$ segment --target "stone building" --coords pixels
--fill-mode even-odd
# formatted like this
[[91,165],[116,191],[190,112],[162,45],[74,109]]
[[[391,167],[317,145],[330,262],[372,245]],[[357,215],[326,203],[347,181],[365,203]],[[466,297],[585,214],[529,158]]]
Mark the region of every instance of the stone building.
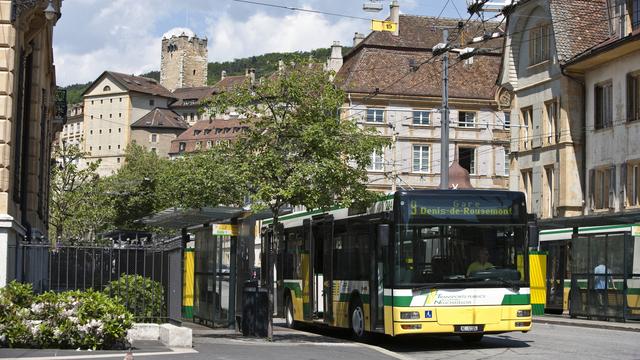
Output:
[[[54,134],[62,128],[65,115],[66,98],[58,99],[52,45],[53,29],[61,14],[61,0],[21,0],[0,0],[0,217],[0,287],[15,278],[20,265],[16,244],[21,240],[41,241],[48,232],[49,173],[51,148]],[[50,3],[56,12],[45,14],[44,10]]]
[[208,60],[207,39],[201,39],[194,35],[182,33],[178,36],[165,37],[162,39],[160,84],[172,91],[180,88],[193,87],[202,87],[207,85],[207,64]]
[[[582,81],[565,73],[565,67],[573,58],[605,40],[609,33],[604,0],[588,2],[576,0],[557,1],[531,0],[519,3],[508,18],[501,72],[498,83],[514,93],[511,109],[511,118],[514,128],[511,139],[510,189],[522,191],[526,194],[529,211],[544,219],[582,215],[586,182],[584,169],[585,163],[584,101],[585,95]],[[590,14],[583,16],[566,16],[573,13]]]
[[83,103],[73,104],[67,113],[67,120],[58,136],[60,145],[65,144],[76,145],[81,146],[82,142],[82,138],[83,132],[82,128],[83,122]]
[[131,125],[131,136],[132,142],[142,146],[164,158],[169,156],[172,140],[185,131],[189,126],[177,113],[171,110],[167,109],[156,108]]
[[174,96],[179,100],[171,104],[171,109],[182,116],[183,120],[187,122],[190,126],[201,120],[209,117],[200,113],[200,109],[202,102],[211,97],[216,91],[216,87],[212,86],[206,86],[204,87],[200,87],[180,88],[173,91]]
[[91,161],[102,160],[97,171],[100,176],[107,176],[112,174],[124,164],[125,149],[132,141],[131,125],[149,113],[156,108],[167,109],[171,103],[176,100],[173,94],[153,79],[123,74],[109,71],[104,71],[83,94],[84,108],[83,141],[84,151],[90,153],[86,160]]
[[[382,153],[373,152],[369,171],[369,187],[374,190],[437,188],[440,182],[440,144],[442,95],[441,62],[432,60],[431,48],[442,41],[442,30],[433,25],[457,25],[457,21],[437,18],[403,15],[392,7],[392,20],[399,24],[398,35],[388,32],[373,32],[363,39],[359,36],[354,37],[354,47],[344,58],[344,62],[336,76],[336,82],[348,95],[342,111],[342,118],[354,118],[364,126],[375,128],[382,134],[396,142]],[[495,84],[500,64],[500,51],[494,54],[476,55],[472,61],[455,63],[453,57],[449,71],[450,117],[450,163],[456,159],[470,174],[473,187],[483,189],[506,189],[510,181],[504,159],[509,155],[509,119],[498,104],[499,89]],[[469,32],[475,32],[480,24],[470,23]],[[450,40],[462,36],[452,30]]]

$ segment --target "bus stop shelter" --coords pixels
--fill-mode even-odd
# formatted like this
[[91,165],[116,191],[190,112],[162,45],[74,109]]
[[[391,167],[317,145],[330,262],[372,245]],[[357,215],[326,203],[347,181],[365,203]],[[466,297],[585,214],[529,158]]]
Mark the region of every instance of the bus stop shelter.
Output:
[[[240,221],[248,213],[240,207],[209,207],[196,209],[169,208],[142,220],[145,224],[164,228],[181,229],[183,238],[183,248],[190,238],[190,233],[195,235],[193,320],[211,327],[226,327],[233,326],[235,322],[237,291],[237,280],[245,276],[238,276],[239,273],[245,274],[250,260],[246,242],[242,243],[242,251],[238,252]],[[183,286],[169,289],[169,296],[182,299]],[[179,260],[182,264],[181,268],[184,269],[184,253]],[[179,274],[173,274],[182,278],[184,271]],[[182,310],[178,309],[167,309],[174,312]],[[182,302],[172,302],[178,304]]]

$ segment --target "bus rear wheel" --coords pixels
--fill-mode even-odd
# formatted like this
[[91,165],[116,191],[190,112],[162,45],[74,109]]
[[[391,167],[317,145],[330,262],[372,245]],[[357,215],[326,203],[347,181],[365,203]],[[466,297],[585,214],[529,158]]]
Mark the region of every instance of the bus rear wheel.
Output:
[[469,343],[476,343],[481,341],[484,335],[485,334],[480,333],[476,333],[474,334],[464,334],[460,335],[461,338],[464,342]]
[[350,314],[349,321],[352,334],[353,337],[358,340],[366,340],[366,334],[364,326],[364,312],[362,303],[360,299],[356,298],[352,303],[350,309]]
[[287,296],[286,298],[285,307],[285,316],[286,326],[289,328],[296,328],[296,323],[294,315],[294,309],[291,296]]

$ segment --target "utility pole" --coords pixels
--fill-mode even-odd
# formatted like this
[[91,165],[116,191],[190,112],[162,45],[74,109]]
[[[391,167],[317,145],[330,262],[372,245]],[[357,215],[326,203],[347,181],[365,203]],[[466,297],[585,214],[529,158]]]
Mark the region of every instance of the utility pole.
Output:
[[[449,85],[448,72],[449,60],[448,51],[443,52],[443,70],[442,75],[443,87],[442,102],[441,125],[441,176],[440,189],[448,189],[449,179],[448,166],[449,160],[449,112],[448,97]],[[443,29],[443,42],[445,45],[445,50],[448,45],[448,29]]]

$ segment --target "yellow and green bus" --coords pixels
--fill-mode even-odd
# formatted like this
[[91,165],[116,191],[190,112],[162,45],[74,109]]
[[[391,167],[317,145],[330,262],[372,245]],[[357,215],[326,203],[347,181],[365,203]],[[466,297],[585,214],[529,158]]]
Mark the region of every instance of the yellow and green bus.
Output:
[[[294,213],[282,217],[276,264],[278,290],[277,299],[288,326],[293,327],[300,323],[320,324],[351,329],[355,338],[363,338],[375,332],[395,336],[409,334],[456,334],[466,341],[479,341],[484,335],[516,331],[528,332],[531,328],[531,311],[527,253],[528,232],[532,227],[527,213],[524,194],[518,192],[483,190],[413,190],[396,192],[366,210],[340,209]],[[263,223],[266,237],[273,233],[268,220]],[[480,261],[479,254],[486,251],[489,255]]]
[[545,312],[558,313],[568,312],[570,316],[602,319],[623,320],[640,320],[640,224],[629,223],[542,230],[539,235],[540,249],[546,256],[546,292],[544,308]]

